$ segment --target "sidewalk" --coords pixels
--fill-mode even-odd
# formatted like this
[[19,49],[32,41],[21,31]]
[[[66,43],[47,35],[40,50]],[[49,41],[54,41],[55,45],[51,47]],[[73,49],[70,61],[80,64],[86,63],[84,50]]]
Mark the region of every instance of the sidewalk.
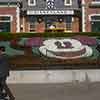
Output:
[[9,87],[10,87],[12,91],[15,96],[16,100],[100,100],[100,83],[96,83],[92,84],[93,83],[86,85],[88,84],[70,84],[66,83],[68,84],[10,84]]

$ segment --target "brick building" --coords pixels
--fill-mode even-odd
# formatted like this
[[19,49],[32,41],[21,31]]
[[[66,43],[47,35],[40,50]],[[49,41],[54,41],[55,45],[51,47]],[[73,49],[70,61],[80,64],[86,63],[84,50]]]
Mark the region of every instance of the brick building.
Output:
[[82,25],[83,32],[100,32],[100,0],[82,0],[82,21],[83,21],[82,23],[83,27]]
[[80,25],[80,14],[81,10],[80,12],[79,0],[22,0],[21,10],[20,25],[20,31],[23,32],[42,32],[47,31],[53,29],[60,29],[65,32],[79,32],[81,27],[79,27]]
[[17,0],[0,0],[0,32],[11,32],[15,33],[16,32],[20,32],[19,21],[19,17],[20,19],[19,14],[19,8],[17,4]]

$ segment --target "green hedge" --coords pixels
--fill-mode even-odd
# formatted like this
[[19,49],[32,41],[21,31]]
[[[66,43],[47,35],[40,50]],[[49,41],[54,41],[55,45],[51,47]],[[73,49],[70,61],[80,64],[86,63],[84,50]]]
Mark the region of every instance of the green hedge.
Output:
[[51,33],[53,32],[49,33],[51,32],[37,33],[10,33],[4,32],[6,33],[1,32],[3,33],[0,33],[0,39],[3,38],[14,38],[27,37],[37,37],[35,36],[44,37],[68,37],[78,35],[83,35],[92,36],[96,36],[100,37],[100,32],[97,33],[97,32],[92,33],[94,32],[84,32],[70,33],[66,33],[62,32],[56,33],[58,32]]

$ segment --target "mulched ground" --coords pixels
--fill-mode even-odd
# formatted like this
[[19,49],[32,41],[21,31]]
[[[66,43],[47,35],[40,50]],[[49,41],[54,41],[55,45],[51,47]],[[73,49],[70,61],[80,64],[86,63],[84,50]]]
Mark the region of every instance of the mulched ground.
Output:
[[[83,69],[90,68],[88,69],[93,68],[99,68],[100,62],[99,58],[98,60],[96,59],[91,59],[85,58],[81,59],[67,60],[52,59],[42,56],[33,56],[27,55],[21,56],[21,55],[19,56],[14,56],[9,59],[9,61],[12,66],[11,68],[14,69],[74,69],[72,68],[76,69],[74,68],[78,69],[76,68],[81,69],[81,68]],[[89,68],[88,66],[89,64]],[[69,67],[70,66],[72,67]]]

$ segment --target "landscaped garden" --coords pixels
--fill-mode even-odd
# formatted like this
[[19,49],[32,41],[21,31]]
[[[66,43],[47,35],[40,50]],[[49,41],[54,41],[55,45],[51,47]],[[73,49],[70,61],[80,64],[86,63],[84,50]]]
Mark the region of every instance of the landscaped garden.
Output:
[[23,33],[12,34],[8,33],[3,33],[5,34],[1,34],[0,41],[0,46],[5,46],[6,50],[6,54],[10,57],[9,58],[10,63],[18,68],[27,66],[26,67],[30,66],[33,67],[37,65],[41,66],[48,65],[65,65],[63,66],[72,65],[85,65],[85,69],[86,67],[86,65],[99,65],[100,63],[100,54],[98,49],[100,49],[96,47],[100,44],[99,33],[93,34],[87,33],[87,36],[85,32],[84,35],[80,33],[62,33],[62,37],[60,33],[59,34],[55,33],[54,34],[52,33],[47,35],[46,33],[42,35],[42,32],[41,34]]

